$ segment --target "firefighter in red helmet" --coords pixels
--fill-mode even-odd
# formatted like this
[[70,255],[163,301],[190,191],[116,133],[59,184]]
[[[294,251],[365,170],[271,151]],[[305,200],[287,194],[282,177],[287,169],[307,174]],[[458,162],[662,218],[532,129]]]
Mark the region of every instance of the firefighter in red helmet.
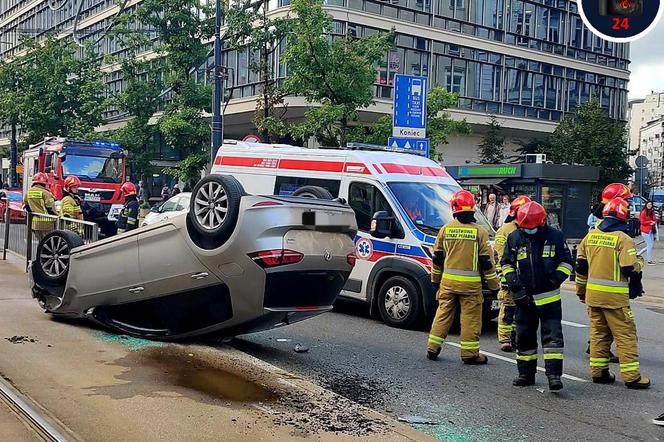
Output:
[[512,383],[516,386],[534,385],[537,366],[538,351],[537,332],[540,326],[545,369],[551,391],[557,391],[563,388],[561,380],[563,364],[563,351],[564,345],[561,321],[562,315],[560,287],[573,270],[573,259],[561,231],[546,225],[547,214],[544,208],[538,202],[528,202],[519,208],[517,215],[517,224],[519,228],[509,235],[501,262],[503,274],[506,280],[516,306],[515,314],[518,376]]
[[121,192],[125,198],[125,202],[122,210],[117,220],[117,233],[120,234],[137,228],[138,226],[139,204],[137,198],[135,185],[130,182],[125,182],[121,187]]
[[64,192],[64,196],[61,202],[60,216],[80,220],[84,219],[81,207],[81,200],[78,194],[78,190],[81,185],[81,180],[77,177],[72,175],[67,177],[64,181],[63,188]]
[[483,298],[482,291],[482,279],[486,282],[489,289],[497,292],[500,286],[493,259],[487,230],[475,223],[474,215],[476,208],[474,197],[469,191],[461,190],[453,195],[450,202],[454,218],[440,229],[434,246],[431,278],[439,304],[428,339],[427,355],[430,360],[436,360],[454,319],[457,302],[461,309],[461,332],[460,336],[461,356],[464,363],[471,365],[486,364],[487,360],[486,356],[480,354],[480,340]]
[[55,219],[39,215],[48,215],[57,216],[55,205],[55,199],[52,193],[47,189],[48,179],[47,175],[42,172],[37,172],[32,179],[32,185],[25,194],[24,201],[25,210],[31,213],[32,220],[31,227],[37,238],[40,239],[47,233],[55,228]]
[[[514,319],[515,305],[509,292],[504,275],[501,274],[501,287],[498,297],[500,304],[500,309],[498,319],[498,338],[502,351],[511,352],[515,346],[515,335],[516,329],[514,323]],[[495,248],[498,260],[497,269],[501,273],[500,262],[502,258],[508,237],[512,232],[518,228],[516,221],[516,216],[519,208],[531,200],[527,195],[521,195],[514,199],[511,204],[509,213],[504,223],[496,233],[495,242]]]
[[609,370],[611,340],[615,340],[618,351],[621,375],[627,387],[633,389],[647,389],[650,385],[650,379],[641,376],[638,352],[637,335],[633,314],[630,308],[630,300],[640,296],[643,290],[641,280],[642,276],[643,260],[638,256],[633,239],[628,235],[629,205],[622,197],[616,197],[606,204],[603,211],[604,218],[598,226],[587,234],[579,246],[577,257],[577,276],[576,280],[577,294],[582,302],[587,303],[590,322],[590,366],[593,382],[607,384],[615,381],[615,377]]

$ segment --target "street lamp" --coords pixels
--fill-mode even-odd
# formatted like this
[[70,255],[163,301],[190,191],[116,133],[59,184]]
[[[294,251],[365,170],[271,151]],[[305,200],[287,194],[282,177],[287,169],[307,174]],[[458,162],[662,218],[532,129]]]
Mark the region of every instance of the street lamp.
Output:
[[222,54],[221,26],[222,22],[222,13],[221,0],[216,0],[215,25],[214,56],[214,85],[213,108],[212,131],[212,140],[211,159],[210,168],[214,163],[214,159],[218,150],[222,144],[223,136],[223,128],[222,109],[221,109],[223,94],[223,85],[221,68]]

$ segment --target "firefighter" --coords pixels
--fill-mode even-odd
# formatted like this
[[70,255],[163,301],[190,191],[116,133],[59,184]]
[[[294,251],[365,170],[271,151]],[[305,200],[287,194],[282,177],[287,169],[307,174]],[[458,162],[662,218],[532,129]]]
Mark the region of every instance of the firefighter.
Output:
[[64,192],[64,196],[61,201],[60,216],[73,219],[80,220],[84,219],[81,207],[81,200],[78,194],[78,190],[81,184],[80,178],[72,175],[67,177],[64,181],[63,188]]
[[441,228],[435,243],[433,252],[432,283],[436,291],[439,304],[428,339],[427,357],[431,360],[436,360],[454,319],[457,302],[461,309],[461,332],[460,336],[461,358],[465,364],[474,365],[487,364],[487,357],[479,353],[483,306],[482,283],[483,278],[490,290],[497,292],[500,286],[493,259],[487,231],[475,222],[474,214],[476,207],[473,194],[462,189],[453,195],[450,202],[454,219]]
[[642,295],[641,272],[644,262],[637,254],[634,241],[628,234],[629,204],[622,198],[618,197],[611,200],[603,209],[603,219],[597,227],[587,234],[580,244],[577,254],[577,273],[576,282],[577,294],[582,302],[586,303],[590,322],[590,366],[593,382],[606,384],[615,382],[615,376],[609,370],[611,341],[615,340],[619,358],[621,375],[628,389],[647,389],[650,385],[650,380],[640,374],[636,329],[630,305],[630,300]]
[[[501,289],[498,295],[500,306],[498,321],[498,340],[501,346],[501,350],[505,352],[512,352],[515,345],[515,332],[514,319],[515,305],[509,292],[504,276],[501,275]],[[508,237],[513,231],[517,229],[516,217],[519,207],[532,200],[528,196],[522,195],[514,199],[511,204],[509,213],[504,223],[497,232],[495,238],[495,246],[498,262],[498,270],[500,274],[500,264]]]
[[563,351],[564,345],[561,321],[562,317],[560,286],[573,271],[573,260],[562,233],[556,229],[546,225],[547,213],[539,203],[532,201],[521,206],[517,213],[517,224],[519,228],[509,235],[501,261],[502,271],[516,306],[515,316],[518,376],[512,383],[516,386],[534,385],[537,365],[537,330],[541,325],[541,336],[545,367],[550,391],[558,391],[564,387],[561,381],[563,362]]
[[24,198],[25,209],[32,214],[32,221],[31,226],[36,235],[39,240],[47,233],[55,228],[55,221],[38,215],[50,215],[57,216],[55,208],[55,198],[46,187],[48,180],[47,175],[42,172],[37,172],[33,178],[33,184],[27,192]]
[[136,194],[136,188],[134,184],[130,182],[125,182],[121,187],[121,191],[125,199],[124,206],[117,220],[117,233],[119,234],[138,228],[138,223],[139,205]]

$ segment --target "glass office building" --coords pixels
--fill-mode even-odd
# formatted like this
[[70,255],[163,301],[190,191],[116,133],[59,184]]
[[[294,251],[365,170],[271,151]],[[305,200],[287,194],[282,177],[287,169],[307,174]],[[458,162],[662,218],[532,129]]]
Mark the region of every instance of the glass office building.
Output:
[[[575,0],[326,0],[326,9],[334,18],[333,34],[361,37],[394,29],[397,35],[396,43],[378,67],[375,86],[376,105],[362,112],[365,121],[390,111],[394,75],[399,73],[429,76],[432,83],[460,94],[458,108],[451,111],[454,117],[467,119],[474,127],[475,134],[481,134],[489,113],[498,116],[510,139],[527,139],[552,131],[565,113],[574,111],[579,104],[596,97],[612,118],[622,120],[626,119],[629,45],[605,41],[595,36],[582,24]],[[19,34],[45,35],[49,33],[65,33],[77,23],[82,40],[96,39],[112,19],[116,0],[55,0],[51,3],[66,4],[58,11],[50,10],[47,1],[21,0],[3,0],[0,10],[0,57],[16,54]],[[225,51],[224,62],[234,73],[227,86],[233,89],[233,99],[227,109],[227,136],[242,136],[252,132],[251,118],[255,97],[260,87],[260,77],[250,70],[251,54],[246,51]],[[98,50],[105,54],[123,54],[115,38],[109,36],[98,41]],[[269,14],[284,15],[288,12],[288,0],[267,0]],[[109,72],[107,79],[109,93],[121,91],[124,85],[118,73]],[[471,136],[461,143],[458,157],[472,158],[475,153],[467,151],[479,140]],[[293,97],[288,103],[290,116],[296,118],[303,113],[304,101]],[[277,56],[272,62],[281,76],[287,73]],[[207,81],[203,68],[199,80]],[[107,118],[117,117],[110,109]],[[75,18],[80,3],[81,14]],[[134,5],[141,0],[128,2]]]

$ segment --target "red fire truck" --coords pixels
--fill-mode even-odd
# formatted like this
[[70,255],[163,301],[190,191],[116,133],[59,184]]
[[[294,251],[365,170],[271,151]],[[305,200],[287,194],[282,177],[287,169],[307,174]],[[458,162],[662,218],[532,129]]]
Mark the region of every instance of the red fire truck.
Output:
[[48,177],[48,187],[57,200],[61,199],[64,180],[67,176],[74,175],[80,179],[82,184],[79,191],[83,201],[82,206],[86,220],[97,222],[104,233],[112,228],[117,216],[121,209],[124,201],[120,188],[126,179],[125,154],[117,143],[102,140],[88,141],[78,141],[54,137],[32,146],[23,153],[23,189],[24,193],[32,184],[32,177],[38,172],[45,172]]

